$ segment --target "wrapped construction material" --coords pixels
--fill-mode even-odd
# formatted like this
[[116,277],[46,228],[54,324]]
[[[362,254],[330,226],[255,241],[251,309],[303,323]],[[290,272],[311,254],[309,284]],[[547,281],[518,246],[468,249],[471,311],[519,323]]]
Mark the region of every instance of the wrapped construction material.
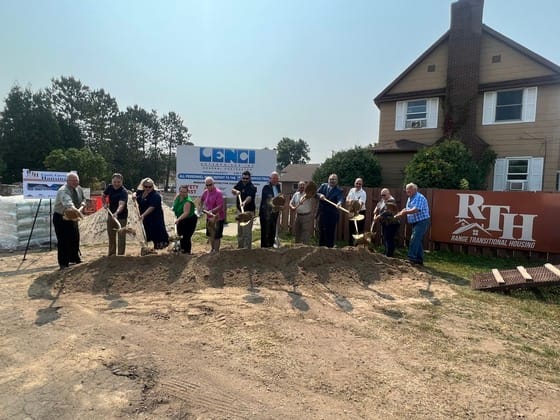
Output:
[[[0,197],[0,249],[5,250],[9,250],[24,249],[31,235],[29,246],[35,248],[50,245],[52,235],[52,243],[56,244],[56,239],[52,225],[51,206],[49,199],[24,199],[22,194],[17,196]],[[40,203],[39,212],[36,211]]]

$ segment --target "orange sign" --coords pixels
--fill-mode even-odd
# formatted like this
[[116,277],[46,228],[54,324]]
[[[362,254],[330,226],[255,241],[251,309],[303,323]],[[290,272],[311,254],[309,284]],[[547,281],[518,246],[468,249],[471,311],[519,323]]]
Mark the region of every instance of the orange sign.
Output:
[[478,246],[493,247],[532,251],[560,253],[560,193],[528,192],[504,192],[447,190],[433,190],[433,199],[430,211],[432,215],[431,241]]

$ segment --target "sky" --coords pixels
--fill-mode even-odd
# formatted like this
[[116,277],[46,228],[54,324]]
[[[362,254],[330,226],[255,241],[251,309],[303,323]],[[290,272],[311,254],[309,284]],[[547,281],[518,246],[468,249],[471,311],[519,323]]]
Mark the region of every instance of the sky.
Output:
[[[335,152],[376,143],[378,139],[379,112],[372,100],[449,28],[451,0],[149,0],[0,0],[0,110],[11,88],[16,85],[36,91],[48,87],[53,78],[72,76],[93,89],[103,89],[116,99],[121,110],[137,105],[149,111],[153,109],[161,116],[173,110],[182,117],[196,146],[260,148],[274,148],[282,138],[303,139],[310,147],[310,163],[321,163]],[[483,23],[560,66],[560,2],[556,0],[485,0]]]

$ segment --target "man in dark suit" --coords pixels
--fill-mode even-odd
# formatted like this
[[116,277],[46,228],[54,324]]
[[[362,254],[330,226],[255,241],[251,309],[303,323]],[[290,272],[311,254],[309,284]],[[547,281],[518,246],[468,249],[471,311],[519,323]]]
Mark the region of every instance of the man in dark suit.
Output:
[[277,172],[272,172],[270,176],[270,182],[263,187],[259,212],[259,216],[261,228],[261,248],[269,248],[274,246],[275,240],[279,209],[274,207],[271,201],[281,193],[281,187],[279,181],[279,176]]
[[[331,248],[334,247],[336,228],[340,215],[339,207],[341,207],[344,201],[343,192],[338,186],[338,176],[335,174],[331,174],[328,179],[328,183],[323,183],[317,191],[319,202],[318,212],[317,212],[319,232],[319,245]],[[337,205],[335,206],[324,200],[327,199]]]

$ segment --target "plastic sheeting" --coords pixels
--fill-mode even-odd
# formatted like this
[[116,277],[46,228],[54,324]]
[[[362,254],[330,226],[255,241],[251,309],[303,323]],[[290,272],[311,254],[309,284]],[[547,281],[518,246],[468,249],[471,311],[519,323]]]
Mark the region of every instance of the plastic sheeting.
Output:
[[[25,249],[28,241],[36,214],[37,216],[29,244],[29,246],[35,248],[48,246],[51,241],[51,233],[52,235],[52,245],[56,244],[56,238],[52,224],[51,209],[51,204],[49,199],[24,199],[22,194],[18,196],[0,197],[0,249],[7,250]],[[37,209],[40,202],[40,208],[37,214]]]

